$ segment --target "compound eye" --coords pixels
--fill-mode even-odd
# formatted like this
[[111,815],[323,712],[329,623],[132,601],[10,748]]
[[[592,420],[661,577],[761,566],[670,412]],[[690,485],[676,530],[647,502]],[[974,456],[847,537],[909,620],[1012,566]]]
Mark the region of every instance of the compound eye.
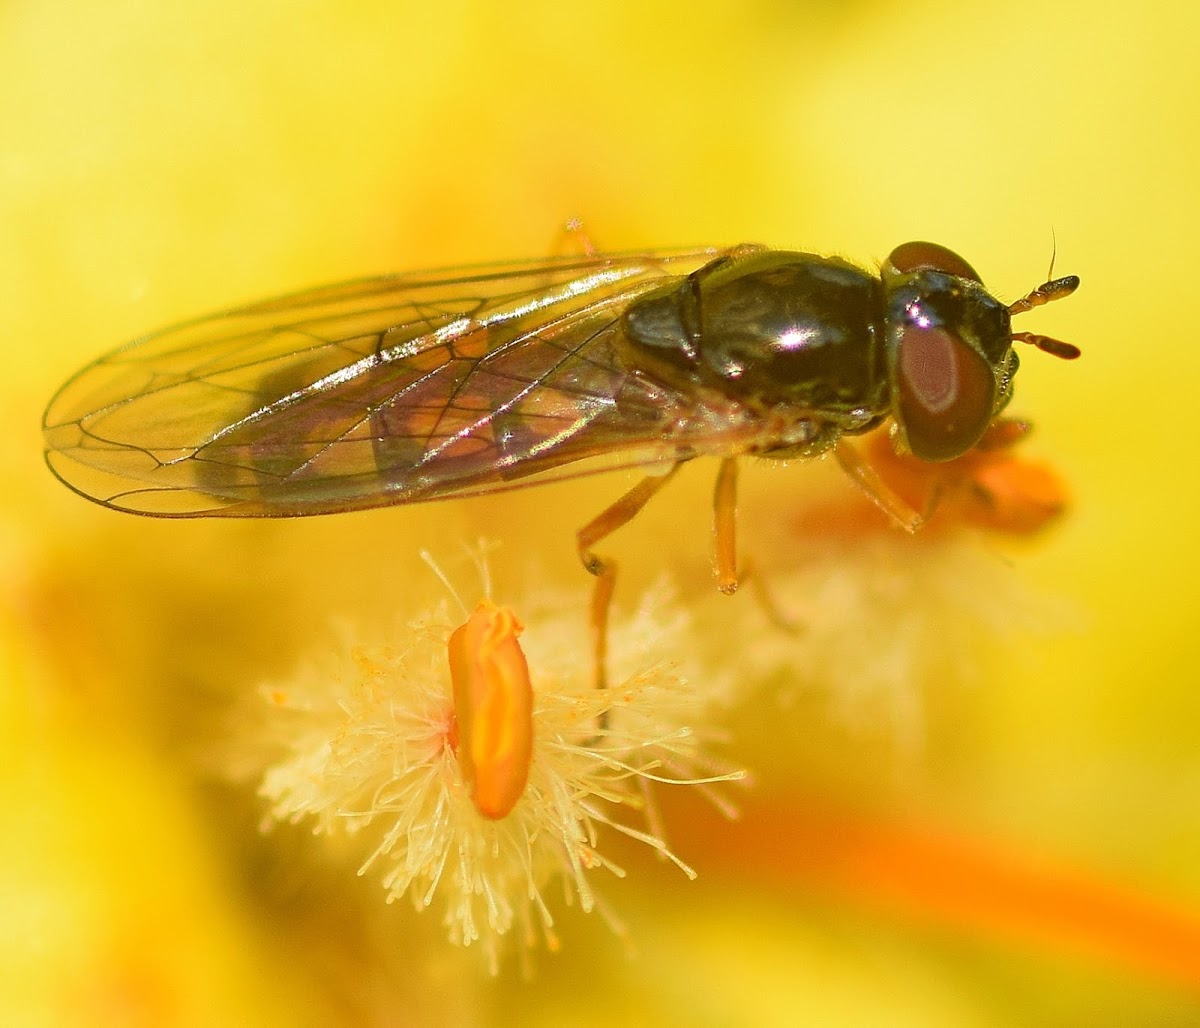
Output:
[[955,335],[944,328],[909,326],[904,329],[899,342],[896,359],[897,406],[896,415],[912,453],[921,460],[933,462],[950,460],[960,456],[977,443],[991,420],[994,410],[996,387],[995,374],[986,360]]
[[932,270],[967,279],[977,282],[981,282],[979,275],[964,259],[950,249],[933,243],[921,241],[913,241],[898,246],[891,253],[885,266],[885,272],[897,274],[906,274],[921,270]]

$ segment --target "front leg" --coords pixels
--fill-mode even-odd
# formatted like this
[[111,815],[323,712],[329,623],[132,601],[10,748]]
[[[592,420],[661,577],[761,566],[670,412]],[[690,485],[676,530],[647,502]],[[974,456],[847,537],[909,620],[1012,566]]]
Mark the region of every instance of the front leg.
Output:
[[892,489],[863,457],[855,447],[844,439],[840,439],[834,448],[834,454],[840,466],[867,497],[900,527],[910,534],[915,533],[924,523],[927,518],[927,513],[918,512],[902,497]]

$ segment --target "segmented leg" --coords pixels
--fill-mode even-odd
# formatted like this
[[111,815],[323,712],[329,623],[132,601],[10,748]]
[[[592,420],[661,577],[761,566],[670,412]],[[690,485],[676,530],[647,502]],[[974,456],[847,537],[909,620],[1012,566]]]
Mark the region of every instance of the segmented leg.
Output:
[[739,578],[739,584],[749,586],[754,599],[769,622],[776,628],[786,633],[796,635],[806,627],[803,621],[784,612],[766,581],[765,577],[759,570],[757,563],[747,556],[743,562]]
[[906,501],[889,487],[852,444],[842,439],[835,445],[834,454],[841,467],[870,500],[874,503],[900,527],[910,533],[916,532],[926,520],[927,515],[917,511]]
[[634,518],[657,492],[661,490],[676,473],[681,464],[675,463],[665,474],[648,476],[577,532],[577,546],[580,557],[586,569],[598,578],[593,593],[591,609],[591,625],[593,634],[594,680],[598,689],[606,686],[607,628],[617,569],[615,562],[599,556],[592,551],[593,546]]
[[736,507],[737,457],[729,457],[722,460],[716,483],[714,495],[714,520],[715,554],[719,590],[726,594],[733,594],[738,588],[736,541]]

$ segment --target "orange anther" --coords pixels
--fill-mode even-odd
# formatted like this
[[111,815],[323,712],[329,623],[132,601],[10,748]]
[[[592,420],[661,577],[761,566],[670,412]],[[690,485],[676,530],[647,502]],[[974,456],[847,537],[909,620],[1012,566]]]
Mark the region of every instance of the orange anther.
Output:
[[526,659],[517,639],[524,627],[510,608],[498,606],[485,599],[449,639],[448,652],[457,727],[457,754],[462,774],[479,814],[492,820],[508,816],[525,789],[532,757],[533,734],[532,715],[533,694]]

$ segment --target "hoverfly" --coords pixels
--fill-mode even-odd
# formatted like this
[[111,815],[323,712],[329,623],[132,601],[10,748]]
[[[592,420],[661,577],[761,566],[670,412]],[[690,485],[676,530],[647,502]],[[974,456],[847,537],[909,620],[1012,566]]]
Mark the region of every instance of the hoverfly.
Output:
[[1070,359],[1080,352],[1070,344],[1010,328],[1010,317],[1074,292],[1077,277],[1054,278],[1008,306],[991,296],[967,261],[940,245],[913,241],[896,248],[876,275],[836,258],[756,246],[649,253],[599,254],[366,279],[261,302],[170,328],[104,356],[69,380],[51,401],[44,418],[47,463],[76,492],[113,509],[162,517],[311,515],[477,494],[624,467],[647,467],[649,476],[578,532],[579,555],[599,579],[593,607],[598,669],[603,667],[606,616],[614,567],[594,554],[593,546],[632,518],[684,463],[700,455],[721,458],[715,502],[718,579],[724,592],[737,586],[733,523],[737,457],[804,458],[832,451],[870,495],[911,531],[920,521],[841,440],[892,421],[896,446],[925,461],[948,461],[970,450],[1009,401],[1018,364],[1015,341]]

